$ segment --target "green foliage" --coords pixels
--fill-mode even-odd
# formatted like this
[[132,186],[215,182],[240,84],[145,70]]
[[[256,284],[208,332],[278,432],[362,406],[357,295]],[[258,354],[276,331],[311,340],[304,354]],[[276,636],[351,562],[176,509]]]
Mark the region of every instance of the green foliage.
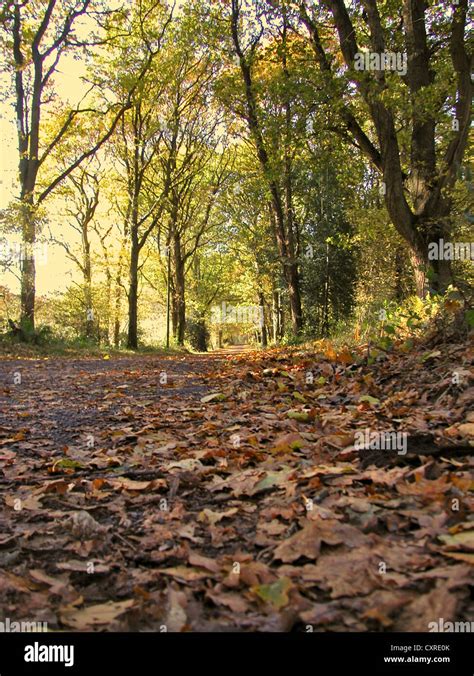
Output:
[[186,339],[194,350],[201,352],[206,352],[208,349],[208,345],[210,336],[209,331],[203,318],[192,318],[187,320],[186,325]]

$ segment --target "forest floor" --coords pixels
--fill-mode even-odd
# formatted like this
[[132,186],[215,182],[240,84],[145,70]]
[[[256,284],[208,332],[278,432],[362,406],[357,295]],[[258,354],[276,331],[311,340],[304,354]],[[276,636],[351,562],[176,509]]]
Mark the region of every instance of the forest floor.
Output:
[[431,622],[474,621],[470,589],[473,583],[474,535],[472,477],[474,433],[472,347],[452,343],[387,354],[381,351],[374,360],[326,345],[323,350],[291,348],[235,354],[226,350],[207,355],[141,356],[86,358],[0,358],[0,619],[48,622],[49,629],[188,631],[429,631]]

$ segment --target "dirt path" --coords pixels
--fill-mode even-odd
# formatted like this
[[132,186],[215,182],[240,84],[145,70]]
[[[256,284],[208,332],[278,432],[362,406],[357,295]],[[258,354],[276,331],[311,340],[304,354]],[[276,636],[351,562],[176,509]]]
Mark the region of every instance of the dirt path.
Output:
[[58,452],[58,445],[80,444],[89,434],[99,434],[105,426],[119,427],[130,416],[123,411],[132,405],[143,412],[153,409],[154,420],[158,417],[163,407],[167,409],[181,406],[179,402],[198,401],[208,390],[207,378],[222,358],[213,354],[165,358],[147,357],[116,358],[112,360],[90,359],[0,360],[0,429],[9,434],[26,433],[30,442],[38,441],[42,446],[47,445],[51,452]]
[[[466,370],[469,359],[461,345],[434,356],[428,369],[419,355],[396,355],[371,369],[356,361],[352,364],[295,350],[263,352],[226,350],[208,355],[98,359],[0,360],[0,608],[5,617],[48,622],[52,629],[92,630],[245,631],[254,630],[368,630],[427,631],[430,621],[472,618],[468,589],[472,582],[469,514],[470,458],[430,458],[436,436],[463,429],[472,401],[467,387],[448,388],[453,367]],[[364,462],[353,446],[355,430],[393,424],[403,418],[412,441],[423,435],[425,449],[389,457],[387,467]]]

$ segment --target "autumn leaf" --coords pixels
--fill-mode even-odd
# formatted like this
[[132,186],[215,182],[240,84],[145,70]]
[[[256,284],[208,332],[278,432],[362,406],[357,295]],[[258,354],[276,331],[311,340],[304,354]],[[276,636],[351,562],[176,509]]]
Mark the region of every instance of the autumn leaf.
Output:
[[92,605],[82,609],[78,609],[73,607],[65,607],[60,610],[60,617],[63,624],[76,631],[84,631],[93,629],[102,626],[108,626],[114,621],[135,605],[135,601],[132,599],[116,602],[108,602],[100,604]]
[[256,585],[249,590],[255,594],[264,601],[271,604],[278,610],[279,610],[289,603],[288,591],[294,586],[292,582],[288,577],[283,577],[272,584]]

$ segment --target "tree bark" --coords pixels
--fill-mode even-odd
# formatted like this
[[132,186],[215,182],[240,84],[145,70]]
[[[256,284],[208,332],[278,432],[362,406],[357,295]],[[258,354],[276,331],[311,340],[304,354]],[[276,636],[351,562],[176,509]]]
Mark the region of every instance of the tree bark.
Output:
[[36,238],[36,228],[34,212],[30,199],[22,205],[22,233],[23,245],[21,253],[21,324],[23,328],[34,331],[35,325],[35,298],[36,294],[35,273],[35,261],[34,254]]
[[132,243],[130,255],[129,272],[128,308],[128,328],[127,347],[135,351],[138,347],[138,276],[139,248],[136,238],[132,238]]
[[181,346],[184,345],[186,318],[185,287],[185,261],[183,260],[180,237],[178,233],[175,233],[173,242],[174,246],[174,286],[175,300],[176,322],[176,332],[175,336],[177,344]]

